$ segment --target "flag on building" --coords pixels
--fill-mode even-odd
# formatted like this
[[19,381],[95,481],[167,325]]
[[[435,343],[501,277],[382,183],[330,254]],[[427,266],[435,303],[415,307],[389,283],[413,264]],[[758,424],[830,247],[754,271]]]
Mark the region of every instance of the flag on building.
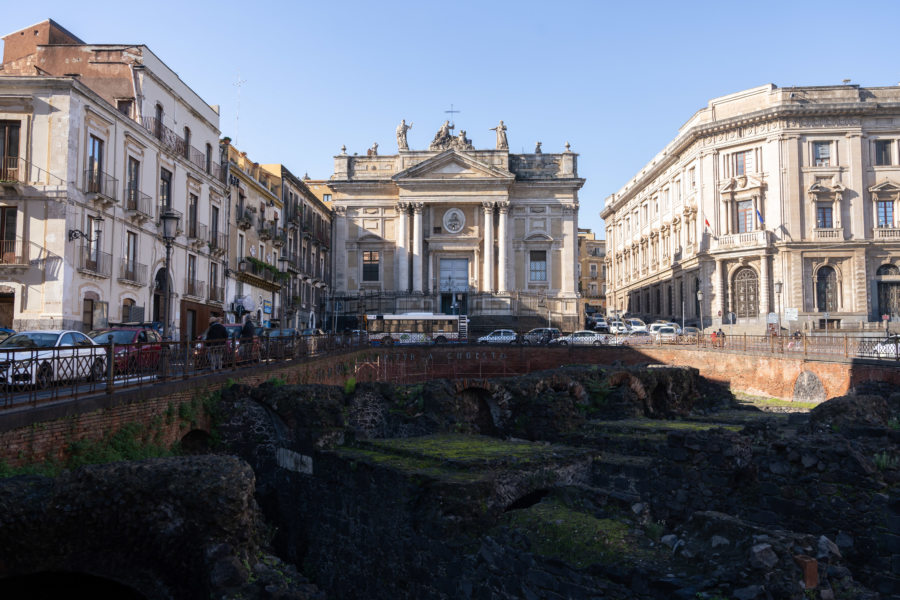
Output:
[[761,227],[764,227],[764,221],[762,216],[758,209],[757,208],[756,213],[757,216]]
[[705,225],[707,228],[711,228],[709,221],[704,217],[704,221]]

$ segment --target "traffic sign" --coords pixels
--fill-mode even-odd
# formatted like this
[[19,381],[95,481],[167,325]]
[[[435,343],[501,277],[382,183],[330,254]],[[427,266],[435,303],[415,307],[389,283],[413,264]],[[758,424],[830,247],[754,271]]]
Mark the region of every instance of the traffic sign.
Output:
[[767,323],[772,324],[777,324],[778,320],[778,317],[776,313],[772,312],[771,312],[767,314]]

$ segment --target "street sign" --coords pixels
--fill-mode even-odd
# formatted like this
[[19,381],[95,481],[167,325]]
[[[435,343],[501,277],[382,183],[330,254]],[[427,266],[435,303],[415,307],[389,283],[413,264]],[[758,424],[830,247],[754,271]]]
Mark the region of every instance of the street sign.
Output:
[[772,312],[771,312],[767,314],[767,323],[772,324],[777,324],[778,322],[778,317],[776,313]]
[[790,321],[798,321],[798,308],[785,308],[785,320]]

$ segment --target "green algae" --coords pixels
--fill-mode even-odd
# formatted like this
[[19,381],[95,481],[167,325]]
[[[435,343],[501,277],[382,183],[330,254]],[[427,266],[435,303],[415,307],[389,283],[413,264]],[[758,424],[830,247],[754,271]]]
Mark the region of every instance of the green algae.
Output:
[[597,428],[633,429],[664,432],[665,431],[707,431],[715,429],[723,429],[736,432],[743,430],[743,425],[728,423],[706,421],[702,422],[696,421],[640,419],[627,419],[612,421],[594,421],[590,424]]

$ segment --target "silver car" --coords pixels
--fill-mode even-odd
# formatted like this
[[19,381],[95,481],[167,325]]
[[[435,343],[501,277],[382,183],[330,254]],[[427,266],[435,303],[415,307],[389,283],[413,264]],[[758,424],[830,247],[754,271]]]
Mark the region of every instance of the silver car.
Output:
[[495,330],[484,336],[478,338],[477,343],[482,344],[511,344],[517,341],[518,337],[515,331],[507,329],[501,329],[499,330]]
[[598,332],[586,330],[581,330],[566,336],[561,337],[551,341],[550,345],[596,346],[602,345],[606,340],[608,336]]
[[68,330],[37,330],[17,333],[0,342],[0,384],[45,388],[57,381],[69,381],[84,378],[95,380],[103,378],[105,371],[105,348],[96,344],[93,340],[81,332]]

